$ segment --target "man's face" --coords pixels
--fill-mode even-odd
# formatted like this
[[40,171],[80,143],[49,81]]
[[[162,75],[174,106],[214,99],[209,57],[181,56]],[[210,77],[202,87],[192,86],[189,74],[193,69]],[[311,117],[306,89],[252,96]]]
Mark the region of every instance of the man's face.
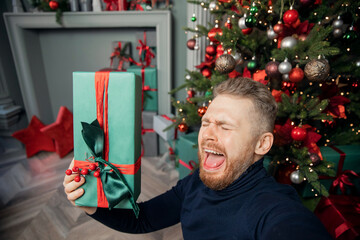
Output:
[[253,135],[257,123],[254,123],[255,115],[253,104],[250,99],[237,97],[223,94],[225,95],[219,95],[212,101],[206,113],[203,117],[198,139],[199,150],[198,154],[199,158],[200,178],[206,186],[214,190],[220,190],[225,188],[240,176],[248,167],[254,163],[254,151],[257,139]]

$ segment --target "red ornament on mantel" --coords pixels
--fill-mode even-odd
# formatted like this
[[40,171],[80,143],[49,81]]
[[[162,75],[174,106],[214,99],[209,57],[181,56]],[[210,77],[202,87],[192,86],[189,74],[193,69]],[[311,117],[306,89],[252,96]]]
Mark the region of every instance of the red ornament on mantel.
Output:
[[73,150],[74,145],[73,140],[73,116],[71,112],[65,107],[61,106],[58,114],[56,122],[53,123],[41,129],[41,132],[45,135],[51,138],[55,141],[55,150],[58,155],[62,158],[66,155]]
[[292,139],[294,139],[296,141],[301,141],[305,140],[305,139],[307,135],[307,133],[306,129],[305,129],[301,127],[296,127],[292,129],[291,134]]
[[49,7],[53,10],[57,10],[59,6],[59,3],[56,1],[50,1],[49,3]]
[[35,116],[33,116],[30,122],[28,127],[25,129],[20,130],[13,133],[12,136],[17,139],[24,144],[25,144],[26,153],[28,158],[29,158],[41,151],[48,151],[53,152],[55,151],[55,147],[53,139],[46,135],[39,130],[46,126]]

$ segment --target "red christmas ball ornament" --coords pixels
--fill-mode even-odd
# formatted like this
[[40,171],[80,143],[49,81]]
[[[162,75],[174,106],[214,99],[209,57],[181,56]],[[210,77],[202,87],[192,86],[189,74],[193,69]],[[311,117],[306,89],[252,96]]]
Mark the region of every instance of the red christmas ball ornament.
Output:
[[73,166],[72,171],[76,173],[79,172],[79,168],[78,167],[74,167]]
[[72,170],[71,169],[67,169],[65,172],[66,175],[71,175],[72,174]]
[[223,33],[221,28],[216,27],[212,28],[208,33],[208,36],[210,40],[211,41],[217,44],[220,42],[214,37],[218,34],[220,36],[222,36]]
[[187,93],[189,98],[190,98],[194,97],[195,93],[195,91],[193,90],[188,90]]
[[211,70],[209,68],[205,68],[201,70],[202,75],[207,78],[210,78],[212,74]]
[[275,33],[280,34],[283,32],[284,28],[283,24],[280,22],[278,22],[278,23],[274,25],[273,30]]
[[196,44],[196,40],[194,39],[190,39],[187,41],[187,45],[188,49],[193,50],[194,50]]
[[229,19],[225,22],[224,26],[229,29],[232,29],[232,24],[230,19]]
[[83,175],[87,175],[89,172],[89,170],[85,168],[81,170],[81,174]]
[[253,28],[245,28],[247,29],[243,29],[241,30],[244,35],[249,35],[253,30]]
[[59,5],[60,4],[56,1],[50,1],[49,3],[49,7],[53,10],[54,10],[58,9]]
[[289,24],[289,25],[294,23],[298,20],[299,14],[297,11],[297,10],[291,8],[285,12],[283,16],[283,19],[284,23]]
[[93,176],[98,178],[99,176],[100,178],[100,171],[95,171],[93,174]]
[[302,80],[304,77],[304,72],[301,68],[297,67],[293,68],[289,73],[289,80],[294,83],[298,83],[298,82],[302,81]]
[[76,182],[80,182],[81,179],[79,175],[75,177],[74,180]]
[[89,169],[93,171],[96,170],[97,167],[96,164],[90,164]]
[[222,46],[221,44],[217,46],[216,49],[216,53],[218,54],[219,53],[223,54],[224,52],[223,44]]
[[291,136],[293,140],[298,141],[302,141],[306,138],[307,134],[306,129],[305,129],[301,127],[295,127],[291,132]]
[[212,56],[216,55],[216,54],[217,50],[216,52],[217,47],[214,45],[208,45],[205,50],[208,55]]
[[188,129],[188,127],[186,123],[180,123],[178,126],[179,131],[182,132],[186,132]]
[[299,37],[300,42],[301,41],[305,41],[307,37],[307,35],[305,34],[301,34]]
[[197,113],[198,111],[198,115],[201,117],[204,116],[205,112],[206,114],[207,108],[206,106],[202,106],[204,107],[199,107]]

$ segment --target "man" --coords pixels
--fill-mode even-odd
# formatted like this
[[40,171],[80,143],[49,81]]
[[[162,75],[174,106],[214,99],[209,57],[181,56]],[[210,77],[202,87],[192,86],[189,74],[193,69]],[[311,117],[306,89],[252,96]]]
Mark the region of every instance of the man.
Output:
[[[273,141],[273,129],[277,111],[277,105],[269,90],[262,84],[246,78],[239,78],[226,80],[214,89],[214,99],[203,117],[198,139],[199,153],[199,169],[189,176],[179,181],[175,187],[165,193],[146,202],[139,204],[140,212],[139,219],[135,218],[132,210],[118,209],[82,208],[92,217],[106,225],[117,230],[130,233],[144,233],[158,230],[181,222],[184,239],[283,239],[331,239],[319,220],[301,204],[295,191],[292,187],[276,183],[274,179],[266,174],[263,164],[263,157],[271,148]],[[79,187],[85,182],[84,178],[78,183],[73,181],[74,176],[66,176],[64,180],[65,191],[72,202],[83,194],[83,190]]]

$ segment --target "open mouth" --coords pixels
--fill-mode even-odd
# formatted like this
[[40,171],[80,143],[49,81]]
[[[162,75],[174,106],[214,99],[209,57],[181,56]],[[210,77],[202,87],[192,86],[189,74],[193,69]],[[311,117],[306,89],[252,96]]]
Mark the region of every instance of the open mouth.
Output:
[[204,149],[205,155],[204,162],[203,166],[206,170],[213,171],[220,169],[224,164],[226,159],[224,154],[220,152],[215,151],[210,149]]

